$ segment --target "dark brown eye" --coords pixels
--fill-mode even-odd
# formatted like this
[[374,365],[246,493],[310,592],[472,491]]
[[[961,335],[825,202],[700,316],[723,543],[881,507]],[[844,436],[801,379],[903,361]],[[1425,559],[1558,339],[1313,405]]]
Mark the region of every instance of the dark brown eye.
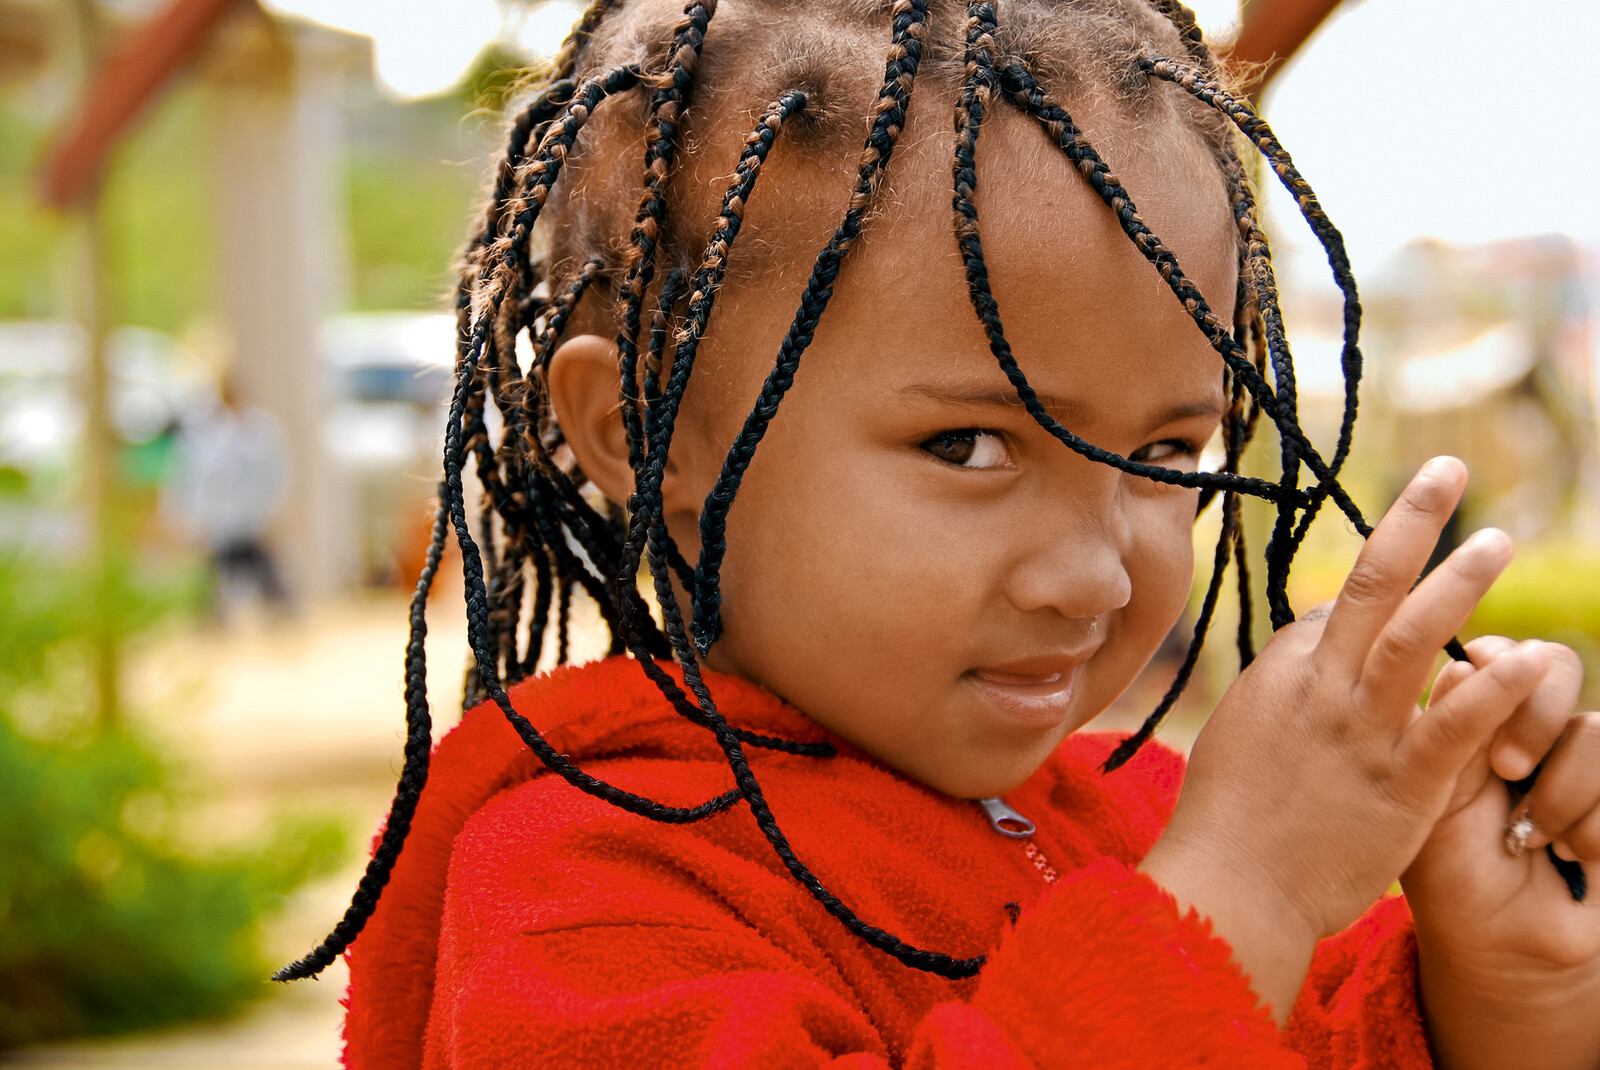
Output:
[[1170,467],[1187,456],[1198,455],[1199,449],[1194,444],[1180,440],[1166,440],[1144,446],[1129,455],[1129,459],[1139,462]]
[[1011,468],[1011,461],[1003,439],[996,433],[980,429],[970,428],[943,432],[921,443],[921,448],[947,463],[972,469]]
[[943,432],[921,444],[923,448],[942,460],[955,465],[965,465],[972,457],[976,449],[976,440],[978,432],[974,430]]

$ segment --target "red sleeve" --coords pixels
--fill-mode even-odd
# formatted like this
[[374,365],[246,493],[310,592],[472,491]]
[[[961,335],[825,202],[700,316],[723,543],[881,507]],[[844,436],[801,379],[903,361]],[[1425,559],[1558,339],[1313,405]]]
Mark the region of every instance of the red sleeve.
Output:
[[[885,1069],[892,1065],[927,1070],[1046,1070],[1053,1067],[1129,1068],[1219,1066],[1249,1070],[1303,1067],[1300,1057],[1287,1049],[1221,942],[1197,916],[1180,917],[1170,897],[1142,875],[1108,858],[1064,878],[1004,937],[968,1000],[933,1005],[908,1036],[886,1036],[879,1015],[843,978],[799,965],[816,947],[785,948],[786,939],[729,910],[686,872],[671,873],[668,859],[640,855],[638,842],[616,847],[614,837],[592,841],[593,870],[588,879],[571,853],[562,858],[563,884],[592,889],[579,903],[566,895],[561,911],[525,910],[507,893],[506,858],[475,848],[470,825],[452,863],[424,1063],[431,1070],[481,1070],[503,1066]],[[858,952],[831,944],[856,940],[837,925],[805,934],[840,957]]]
[[1409,911],[1403,897],[1386,898],[1343,933],[1322,942],[1285,1031],[1289,1042],[1304,1055],[1310,1070],[1425,1070],[1433,1066],[1416,993],[1416,944]]

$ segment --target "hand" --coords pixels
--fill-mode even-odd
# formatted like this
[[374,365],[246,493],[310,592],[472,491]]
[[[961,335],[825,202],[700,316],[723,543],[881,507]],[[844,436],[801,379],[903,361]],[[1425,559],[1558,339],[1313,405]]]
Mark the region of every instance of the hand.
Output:
[[[1562,858],[1600,862],[1600,713],[1573,714],[1582,681],[1582,664],[1568,648],[1549,643],[1550,670],[1530,696],[1460,774],[1445,813],[1402,879],[1417,924],[1422,995],[1439,1064],[1451,1068],[1600,1067],[1600,914],[1594,901],[1578,904],[1542,849],[1552,842]],[[1471,663],[1452,663],[1442,670],[1433,689],[1438,702],[1516,647],[1509,639],[1491,635],[1467,645]],[[1518,854],[1507,850],[1506,829],[1525,814],[1533,828]],[[1542,762],[1538,780],[1525,799],[1515,805],[1505,783],[1523,778]]]
[[1226,694],[1197,740],[1172,822],[1142,867],[1181,901],[1208,915],[1281,1020],[1293,1005],[1317,940],[1343,929],[1374,901],[1410,862],[1448,806],[1461,771],[1548,672],[1549,655],[1541,644],[1520,645],[1460,682],[1424,713],[1416,707],[1437,656],[1511,558],[1510,540],[1498,531],[1478,532],[1417,586],[1412,588],[1465,486],[1465,468],[1451,457],[1426,464],[1374,531],[1331,609],[1321,608],[1278,634]]

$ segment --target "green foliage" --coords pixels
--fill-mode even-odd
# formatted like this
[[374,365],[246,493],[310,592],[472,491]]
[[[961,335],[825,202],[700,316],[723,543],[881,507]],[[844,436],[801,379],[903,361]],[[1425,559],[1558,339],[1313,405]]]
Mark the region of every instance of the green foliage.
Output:
[[1468,634],[1502,634],[1517,638],[1542,638],[1568,644],[1584,659],[1587,671],[1585,705],[1600,703],[1600,558],[1593,549],[1568,543],[1519,548],[1516,559],[1481,602],[1469,625]]
[[440,309],[453,284],[452,265],[466,234],[478,187],[477,168],[423,161],[370,150],[357,150],[348,159],[347,179],[352,273],[352,305],[357,309]]
[[1478,633],[1494,632],[1517,636],[1551,636],[1553,632],[1581,633],[1600,641],[1600,557],[1592,550],[1570,545],[1520,548],[1516,559],[1482,601],[1471,623]]
[[550,66],[541,62],[532,62],[503,44],[497,43],[486,48],[478,57],[460,86],[459,94],[464,110],[497,114],[505,110],[526,88],[547,78]]
[[33,167],[42,143],[42,131],[6,109],[0,109],[0,320],[46,316],[51,308],[52,262],[62,229],[61,220],[40,210],[33,184],[36,179]]
[[[111,158],[103,186],[102,213],[111,323],[150,326],[178,333],[198,313],[214,304],[211,237],[202,92],[183,86],[162,101]],[[61,291],[73,278],[68,269],[73,251],[63,246],[72,228],[67,218],[44,207],[38,198],[37,167],[47,145],[46,134],[15,107],[0,107],[0,320],[74,315],[71,297]]]
[[185,84],[169,94],[114,154],[106,181],[103,204],[107,266],[111,282],[109,320],[116,324],[135,324],[180,333],[195,316],[217,303],[212,284],[215,277],[208,138],[203,87]]
[[[205,88],[184,84],[165,97],[114,152],[105,178],[102,208],[111,323],[150,326],[178,334],[218,301]],[[345,162],[351,278],[350,305],[357,309],[440,308],[453,283],[451,266],[465,236],[479,185],[479,165],[446,163],[431,155],[353,146]],[[70,284],[70,221],[42,207],[37,197],[36,166],[45,146],[45,132],[30,124],[17,106],[0,101],[0,319],[71,315],[73,305],[61,287]],[[438,137],[461,120],[458,101],[413,104],[406,119]],[[492,62],[484,66],[483,107],[490,110],[520,73]]]
[[97,726],[86,690],[88,614],[105,611],[123,634],[150,622],[183,596],[127,588],[122,606],[89,608],[83,585],[62,570],[9,559],[0,563],[0,1048],[58,1036],[111,1032],[220,1013],[261,991],[268,967],[255,948],[256,923],[300,883],[334,864],[344,847],[342,831],[326,821],[281,821],[263,844],[201,853],[186,846],[177,826],[187,802],[171,764],[149,740],[126,728]]

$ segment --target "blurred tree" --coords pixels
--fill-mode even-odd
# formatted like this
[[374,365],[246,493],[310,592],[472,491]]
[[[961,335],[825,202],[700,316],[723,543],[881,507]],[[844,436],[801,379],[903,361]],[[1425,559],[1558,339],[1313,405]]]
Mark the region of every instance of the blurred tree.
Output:
[[90,607],[82,581],[69,571],[15,558],[0,558],[0,815],[0,1018],[0,1049],[54,1037],[113,1032],[221,1013],[264,991],[267,968],[255,946],[258,923],[297,885],[335,864],[345,838],[329,821],[279,821],[264,843],[223,851],[196,851],[184,843],[178,819],[189,804],[170,758],[135,730],[99,724],[81,684],[92,655],[86,636],[91,615],[108,616],[121,634],[139,629],[190,598],[186,585],[123,589],[124,600],[114,607]]

